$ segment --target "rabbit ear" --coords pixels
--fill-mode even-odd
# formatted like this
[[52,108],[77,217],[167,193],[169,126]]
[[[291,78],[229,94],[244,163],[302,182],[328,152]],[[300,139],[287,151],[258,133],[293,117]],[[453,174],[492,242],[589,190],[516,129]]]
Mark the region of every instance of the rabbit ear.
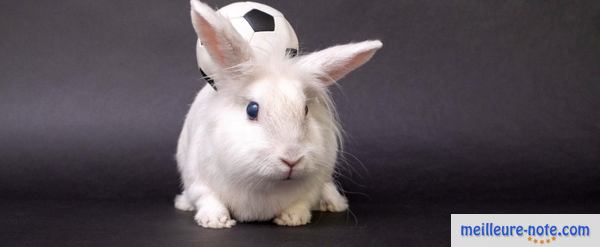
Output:
[[302,66],[319,75],[319,79],[327,86],[332,84],[368,61],[374,55],[376,51],[382,47],[382,42],[378,40],[373,40],[371,41],[366,41],[335,46],[309,54],[300,58],[299,62]]
[[250,46],[238,33],[227,19],[216,12],[204,3],[197,0],[191,0],[191,18],[193,26],[200,40],[210,56],[217,66],[221,69],[226,69],[250,60],[252,55]]

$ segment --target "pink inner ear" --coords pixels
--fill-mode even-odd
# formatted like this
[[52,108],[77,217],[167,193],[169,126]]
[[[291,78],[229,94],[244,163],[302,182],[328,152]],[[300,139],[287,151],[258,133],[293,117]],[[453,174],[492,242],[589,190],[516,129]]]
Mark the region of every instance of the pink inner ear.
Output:
[[204,46],[207,50],[211,56],[219,65],[224,66],[225,60],[223,55],[219,46],[219,39],[215,30],[203,17],[196,13],[194,13],[195,20],[200,30],[198,30],[200,34],[200,38]]
[[[367,61],[374,55],[374,51],[370,50],[358,54],[354,56],[348,60],[341,63],[342,64],[332,66],[332,69],[328,71],[329,76],[336,81],[342,78],[347,74],[352,71],[364,64]],[[327,85],[334,83],[326,81]]]

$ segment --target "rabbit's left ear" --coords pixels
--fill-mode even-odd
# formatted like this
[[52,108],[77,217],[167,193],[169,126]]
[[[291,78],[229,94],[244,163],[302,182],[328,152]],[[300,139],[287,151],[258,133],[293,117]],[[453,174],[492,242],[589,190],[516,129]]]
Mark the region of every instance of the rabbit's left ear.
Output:
[[225,70],[247,61],[251,59],[252,55],[251,49],[249,45],[234,28],[229,21],[204,3],[197,0],[191,0],[191,18],[193,26],[200,40],[210,56],[215,63],[220,69]]
[[320,78],[321,82],[328,86],[334,83],[352,71],[356,69],[371,59],[375,52],[382,47],[382,42],[378,40],[370,40],[357,43],[353,43],[342,45],[334,46],[320,51],[314,52],[300,58],[299,62],[304,68],[308,68],[309,72],[316,73]]

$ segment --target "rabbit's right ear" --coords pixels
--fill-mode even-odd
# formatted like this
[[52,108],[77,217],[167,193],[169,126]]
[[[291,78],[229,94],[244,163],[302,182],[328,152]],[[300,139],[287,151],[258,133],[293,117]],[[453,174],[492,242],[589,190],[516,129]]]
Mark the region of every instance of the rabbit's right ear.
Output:
[[217,67],[222,70],[226,70],[237,65],[245,62],[251,59],[252,55],[251,49],[249,45],[234,28],[229,21],[204,3],[197,0],[191,0],[191,18],[193,26],[200,40]]

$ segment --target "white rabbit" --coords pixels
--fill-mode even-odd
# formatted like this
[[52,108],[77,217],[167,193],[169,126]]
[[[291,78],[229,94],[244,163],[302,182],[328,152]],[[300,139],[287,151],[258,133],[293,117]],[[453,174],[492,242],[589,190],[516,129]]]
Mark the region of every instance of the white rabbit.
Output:
[[272,54],[258,55],[233,28],[228,20],[200,1],[191,0],[191,15],[194,28],[199,38],[218,67],[218,72],[210,76],[215,79],[217,91],[207,85],[197,95],[186,118],[179,140],[176,157],[183,184],[183,192],[175,198],[175,207],[182,210],[196,210],[195,219],[200,226],[211,228],[229,228],[239,221],[273,220],[276,224],[290,226],[304,225],[311,221],[311,209],[327,210],[337,212],[347,210],[347,199],[339,193],[332,179],[340,138],[340,131],[329,92],[327,87],[369,60],[383,44],[377,40],[336,46],[306,55],[293,58]]

